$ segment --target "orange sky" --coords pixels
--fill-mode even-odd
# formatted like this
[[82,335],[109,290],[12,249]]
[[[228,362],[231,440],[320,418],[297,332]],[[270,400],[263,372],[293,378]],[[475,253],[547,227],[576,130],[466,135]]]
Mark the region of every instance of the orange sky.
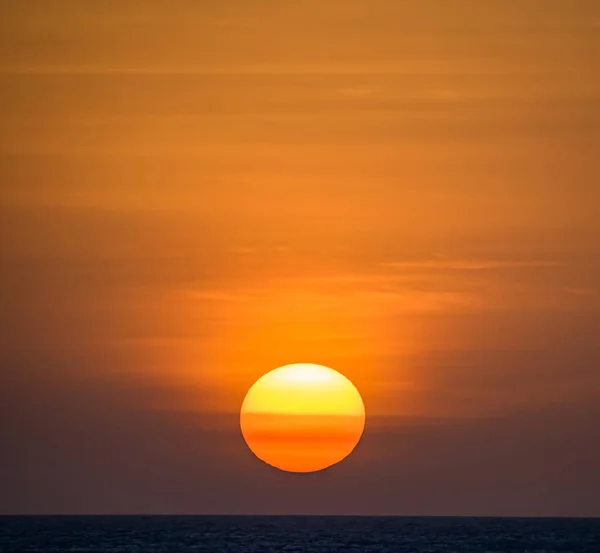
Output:
[[[335,498],[319,502],[327,512],[385,512],[413,514],[600,514],[597,447],[600,311],[600,156],[600,5],[594,0],[479,0],[250,2],[25,0],[0,6],[0,188],[2,232],[1,394],[3,414],[0,436],[10,453],[0,512],[114,512],[310,512],[310,490]],[[258,467],[263,486],[286,490],[285,497],[256,505],[251,500],[253,462],[231,423],[249,386],[264,372],[293,361],[322,363],[346,374],[361,389],[371,420],[350,472],[358,485],[341,493],[339,476],[299,489]],[[93,452],[74,453],[72,444],[88,434],[118,453],[101,468]],[[452,503],[453,489],[472,473],[473,451],[488,464],[477,472],[480,490]],[[142,469],[127,453],[139,448],[135,436],[145,436],[150,465]],[[484,435],[501,451],[469,449]],[[70,476],[76,481],[66,492],[50,484]],[[187,495],[185,474],[204,492]],[[156,478],[155,472],[181,474],[181,481]],[[445,466],[429,466],[444,450]],[[404,490],[397,502],[390,490]]]

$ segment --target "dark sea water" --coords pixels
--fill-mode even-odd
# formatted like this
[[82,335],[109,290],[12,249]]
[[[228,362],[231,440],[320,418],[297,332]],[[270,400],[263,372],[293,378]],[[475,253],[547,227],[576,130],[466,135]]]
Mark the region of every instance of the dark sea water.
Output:
[[551,553],[555,552],[600,553],[600,519],[440,518],[376,517],[167,516],[64,516],[0,517],[0,552],[125,552],[129,553],[230,552],[416,552],[495,553],[504,552]]

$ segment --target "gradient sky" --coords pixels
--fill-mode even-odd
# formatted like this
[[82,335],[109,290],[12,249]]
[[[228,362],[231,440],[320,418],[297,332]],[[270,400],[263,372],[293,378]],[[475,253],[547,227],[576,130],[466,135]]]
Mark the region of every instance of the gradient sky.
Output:
[[[0,164],[2,271],[0,326],[0,513],[328,513],[436,515],[600,515],[600,3],[595,0],[314,0],[301,1],[15,0],[0,5]],[[255,459],[241,439],[237,415],[246,390],[262,373],[293,361],[321,363],[341,371],[361,389],[369,417],[363,441],[351,457],[333,469],[311,475],[282,474]]]

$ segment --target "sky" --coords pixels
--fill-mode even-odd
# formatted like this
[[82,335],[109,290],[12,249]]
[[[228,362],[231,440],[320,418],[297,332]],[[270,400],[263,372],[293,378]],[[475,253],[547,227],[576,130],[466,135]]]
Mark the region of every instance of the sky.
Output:
[[[0,329],[0,513],[204,513],[573,516],[600,516],[600,28],[600,4],[595,0],[315,0],[297,1],[21,0],[0,3],[0,211],[2,262]],[[246,447],[239,431],[239,410],[247,390],[264,372],[295,362],[321,363],[345,374],[361,391],[367,412],[366,432],[354,453],[338,466],[310,475],[285,474],[258,461]]]

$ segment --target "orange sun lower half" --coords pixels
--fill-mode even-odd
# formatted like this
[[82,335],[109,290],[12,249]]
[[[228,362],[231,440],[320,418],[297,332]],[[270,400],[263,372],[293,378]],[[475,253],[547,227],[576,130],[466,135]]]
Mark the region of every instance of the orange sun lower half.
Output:
[[365,408],[358,390],[347,378],[335,370],[315,364],[293,364],[281,367],[262,376],[249,390],[241,408],[240,423],[243,436],[250,450],[262,461],[279,469],[292,472],[312,472],[324,469],[341,461],[353,451],[362,436],[365,424]]

